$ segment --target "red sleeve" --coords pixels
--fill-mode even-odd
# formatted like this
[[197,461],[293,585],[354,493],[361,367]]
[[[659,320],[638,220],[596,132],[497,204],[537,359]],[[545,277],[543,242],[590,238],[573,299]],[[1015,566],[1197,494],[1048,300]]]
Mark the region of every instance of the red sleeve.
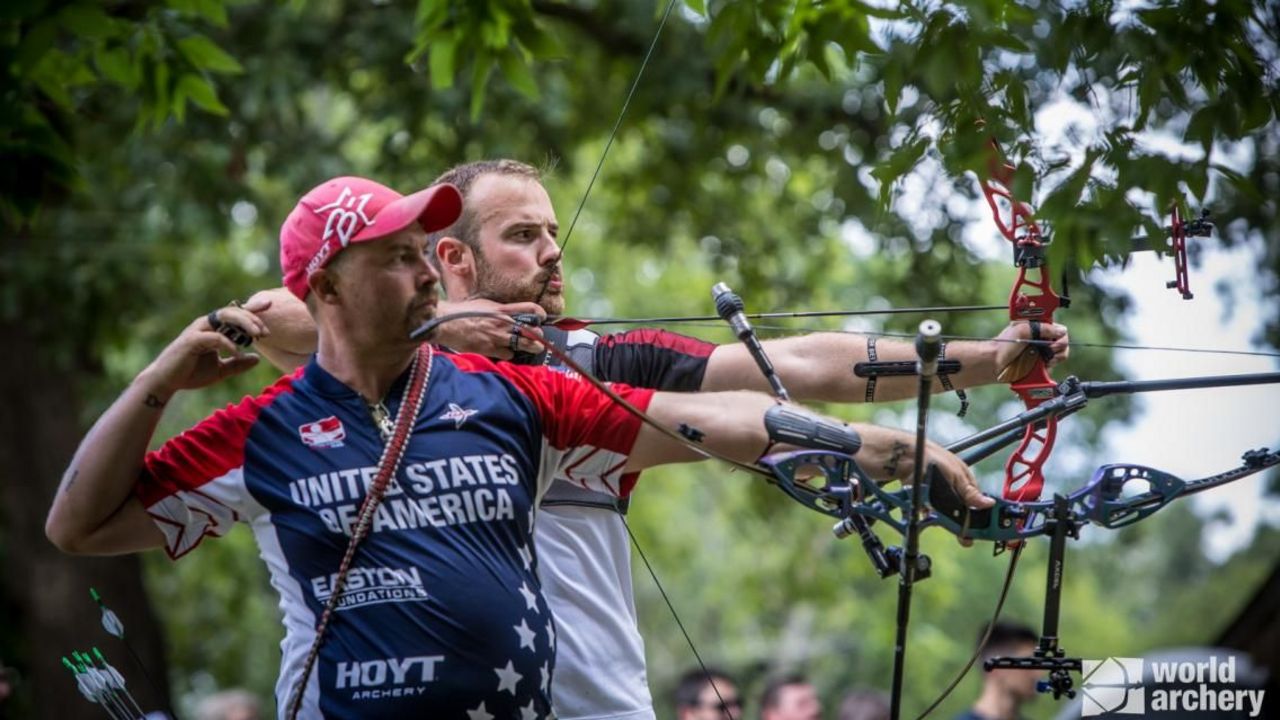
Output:
[[[641,421],[574,371],[555,370],[546,367],[496,363],[475,355],[462,355],[452,357],[460,368],[466,370],[491,370],[509,380],[534,406],[542,423],[544,440],[553,452],[550,458],[561,477],[590,489],[625,497],[635,485],[636,473],[623,477],[622,470],[642,425]],[[639,410],[646,410],[655,391],[613,383],[609,387]]]
[[248,397],[211,415],[193,427],[168,441],[161,448],[146,455],[134,492],[166,536],[166,549],[172,558],[176,558],[190,551],[206,536],[222,536],[243,514],[244,501],[247,497],[243,481],[244,451],[250,430],[264,407],[283,391],[289,388],[292,378],[285,378],[257,397]]

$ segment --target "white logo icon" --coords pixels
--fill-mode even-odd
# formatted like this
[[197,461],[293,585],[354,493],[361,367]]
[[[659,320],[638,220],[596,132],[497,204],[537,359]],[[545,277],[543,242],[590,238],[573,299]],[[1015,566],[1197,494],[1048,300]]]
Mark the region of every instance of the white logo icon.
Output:
[[1084,660],[1082,670],[1082,717],[1089,717],[1107,713],[1130,714],[1145,714],[1145,690],[1143,684],[1143,660],[1139,658],[1123,658],[1113,657],[1102,660]]
[[326,241],[334,234],[338,235],[342,247],[346,248],[354,235],[366,226],[371,225],[374,221],[365,214],[365,207],[372,197],[371,192],[356,196],[349,187],[344,186],[342,191],[336,200],[315,210],[318,215],[329,211],[322,239]]
[[449,410],[438,419],[453,420],[455,423],[455,428],[461,428],[464,423],[471,417],[479,413],[477,410],[464,408],[455,403],[448,403]]

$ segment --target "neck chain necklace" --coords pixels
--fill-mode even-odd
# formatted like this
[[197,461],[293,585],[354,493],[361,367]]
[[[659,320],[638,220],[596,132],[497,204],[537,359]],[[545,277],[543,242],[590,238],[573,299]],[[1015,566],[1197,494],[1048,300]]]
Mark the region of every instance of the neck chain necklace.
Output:
[[392,417],[383,401],[379,401],[375,403],[371,403],[365,402],[375,425],[378,429],[384,443],[389,441],[394,434],[395,428]]

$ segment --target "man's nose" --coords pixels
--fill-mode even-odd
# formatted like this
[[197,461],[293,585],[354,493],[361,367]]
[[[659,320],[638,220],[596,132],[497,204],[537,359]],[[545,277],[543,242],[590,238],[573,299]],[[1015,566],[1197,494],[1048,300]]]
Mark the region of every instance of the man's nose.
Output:
[[553,266],[559,263],[561,255],[560,247],[555,237],[548,232],[544,231],[538,259],[540,265],[545,266]]
[[438,283],[440,280],[440,275],[434,264],[428,258],[425,253],[421,257],[421,263],[420,274],[422,278],[421,282],[426,283]]

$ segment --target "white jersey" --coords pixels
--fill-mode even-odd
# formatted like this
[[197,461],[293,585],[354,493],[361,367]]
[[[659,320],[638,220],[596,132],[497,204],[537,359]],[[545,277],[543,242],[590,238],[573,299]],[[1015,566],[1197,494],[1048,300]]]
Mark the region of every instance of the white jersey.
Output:
[[556,671],[552,684],[552,704],[560,720],[655,720],[646,674],[644,643],[638,629],[634,601],[628,538],[621,516],[613,509],[565,505],[541,508],[535,523],[535,541],[539,555],[539,576],[543,590],[556,621],[557,637]]
[[[555,618],[558,637],[555,675],[552,680],[552,706],[560,720],[654,720],[655,714],[647,680],[643,638],[639,634],[633,592],[629,538],[621,514],[626,502],[557,477],[542,501],[535,525],[535,539],[539,555],[539,580]],[[567,352],[579,365],[604,380],[660,390],[690,391],[699,389],[708,359],[716,345],[677,334],[647,329],[602,336],[586,330],[567,332],[545,326],[544,337]],[[563,370],[556,358],[540,356],[529,359]]]

